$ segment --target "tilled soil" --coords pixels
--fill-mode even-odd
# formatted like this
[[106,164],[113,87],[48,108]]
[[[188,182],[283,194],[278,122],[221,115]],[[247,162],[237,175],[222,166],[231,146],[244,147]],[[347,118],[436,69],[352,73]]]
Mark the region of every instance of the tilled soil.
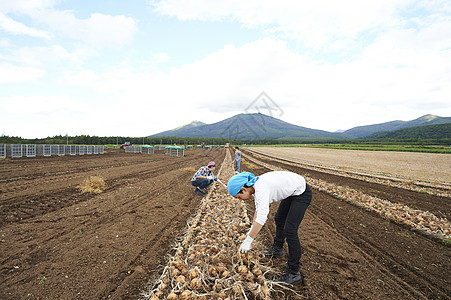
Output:
[[[197,169],[212,160],[216,161],[219,167],[224,158],[224,149],[186,151],[185,157],[171,157],[162,153],[150,155],[125,153],[121,150],[112,151],[102,155],[8,159],[0,161],[0,252],[1,262],[0,299],[137,299],[151,277],[157,277],[165,263],[165,257],[178,234],[186,226],[186,221],[198,206],[201,197],[194,195],[190,180]],[[102,194],[81,194],[77,187],[86,178],[93,175],[101,176],[106,182],[107,188]]]
[[[301,272],[304,277],[304,285],[295,289],[298,295],[291,292],[285,293],[286,298],[333,299],[449,299],[451,294],[451,252],[450,247],[416,232],[405,226],[384,219],[372,212],[364,210],[349,203],[313,189],[313,200],[302,223],[299,231],[303,252]],[[451,215],[450,199],[424,194],[309,170],[294,166],[287,161],[275,161],[269,158],[254,157],[251,151],[243,151],[253,162],[248,164],[244,158],[243,170],[251,171],[258,175],[271,170],[258,165],[258,161],[291,171],[364,192],[392,202],[405,204],[417,209],[428,210],[443,217]],[[271,215],[265,225],[269,247],[275,231],[273,217],[277,209],[277,204],[271,207]],[[283,270],[285,263],[283,258],[275,261]]]
[[[171,157],[161,153],[151,155],[127,154],[120,150],[108,152],[103,155],[10,159],[0,161],[0,258],[1,262],[0,299],[138,299],[148,282],[159,277],[175,239],[185,227],[188,218],[194,214],[201,197],[194,195],[190,180],[195,171],[213,159],[219,167],[225,156],[224,149],[186,151],[183,158]],[[373,213],[313,189],[313,199],[299,230],[303,252],[301,271],[305,283],[290,290],[278,288],[273,299],[451,299],[451,248],[422,235],[403,225],[385,220]],[[385,199],[448,217],[451,213],[450,199],[423,194],[296,167],[288,162],[276,162],[267,158],[266,163],[358,190]],[[102,194],[81,194],[77,187],[84,179],[94,174],[106,180],[107,188]],[[275,229],[273,218],[278,204],[272,204],[271,215],[257,239],[270,246]],[[250,163],[244,156],[242,170],[261,174],[270,170],[254,162]],[[286,257],[267,262],[282,272],[286,262]],[[252,217],[252,202],[249,213]]]

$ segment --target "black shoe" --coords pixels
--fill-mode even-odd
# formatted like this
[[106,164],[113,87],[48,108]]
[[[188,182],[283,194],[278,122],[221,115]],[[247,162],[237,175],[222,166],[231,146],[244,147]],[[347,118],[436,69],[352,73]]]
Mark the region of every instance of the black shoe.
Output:
[[264,255],[266,256],[281,257],[283,256],[284,252],[283,248],[279,248],[279,247],[272,246],[269,250],[264,251]]
[[194,189],[194,193],[199,196],[202,196],[206,193],[204,192],[197,187]]
[[287,284],[291,285],[294,284],[298,284],[302,283],[302,277],[300,273],[301,272],[293,273],[288,272],[283,276],[280,278],[273,281],[274,283],[283,284]]

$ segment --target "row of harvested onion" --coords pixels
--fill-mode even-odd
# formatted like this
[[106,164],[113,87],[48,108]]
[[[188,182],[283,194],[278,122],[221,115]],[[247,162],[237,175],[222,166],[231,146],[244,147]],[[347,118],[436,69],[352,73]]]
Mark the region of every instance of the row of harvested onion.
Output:
[[[257,251],[252,251],[245,254],[239,254],[238,249],[250,225],[246,207],[244,202],[230,197],[224,187],[215,184],[211,193],[202,199],[201,204],[195,215],[190,221],[185,233],[174,248],[174,254],[168,258],[168,262],[159,280],[153,283],[147,292],[143,293],[143,297],[147,299],[247,299],[270,299],[272,288],[271,282],[267,280],[265,276],[271,269],[260,262],[261,257],[256,255]],[[222,178],[228,178],[232,176],[231,160],[230,155],[227,155],[223,164],[226,168],[221,168]],[[253,249],[262,248],[258,241],[254,241]]]

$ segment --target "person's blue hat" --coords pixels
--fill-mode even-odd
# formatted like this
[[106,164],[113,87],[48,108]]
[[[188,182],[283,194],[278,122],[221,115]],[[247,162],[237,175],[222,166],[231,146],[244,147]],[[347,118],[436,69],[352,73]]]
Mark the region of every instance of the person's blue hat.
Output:
[[244,185],[248,186],[248,187],[253,185],[257,181],[259,177],[255,177],[255,175],[249,172],[241,172],[231,177],[228,182],[227,187],[229,194],[233,196],[237,195],[240,191],[241,189]]

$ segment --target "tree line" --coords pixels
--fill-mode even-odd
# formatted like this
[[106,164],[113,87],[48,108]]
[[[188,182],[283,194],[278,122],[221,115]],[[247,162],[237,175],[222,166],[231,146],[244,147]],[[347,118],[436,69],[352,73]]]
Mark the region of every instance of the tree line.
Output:
[[[65,144],[74,145],[120,145],[127,141],[135,145],[140,145],[144,144],[149,145],[199,145],[204,142],[207,145],[224,145],[227,143],[234,145],[275,145],[298,144],[381,144],[416,145],[451,145],[451,138],[436,138],[434,133],[437,128],[428,128],[432,130],[418,137],[413,137],[409,135],[390,137],[381,136],[380,138],[338,139],[237,139],[217,138],[163,137],[103,137],[86,135],[68,136],[57,135],[52,137],[29,139],[18,137],[2,135],[0,138],[0,144],[57,144],[61,145]],[[447,130],[443,127],[441,128]]]
[[219,138],[192,138],[170,137],[125,137],[121,136],[113,137],[105,137],[85,135],[69,136],[56,135],[51,137],[28,139],[19,137],[2,135],[0,138],[0,144],[56,144],[63,145],[61,144],[78,145],[120,145],[126,142],[130,142],[135,145],[156,145],[160,144],[165,145],[171,145],[175,144],[180,145],[199,145],[202,143],[209,145],[223,145],[226,143],[236,142],[236,140],[230,141],[229,139]]
[[394,131],[385,131],[376,133],[368,137],[369,138],[382,139],[380,138],[403,139],[451,139],[451,123],[445,123],[447,124],[429,125],[421,126],[406,128]]

